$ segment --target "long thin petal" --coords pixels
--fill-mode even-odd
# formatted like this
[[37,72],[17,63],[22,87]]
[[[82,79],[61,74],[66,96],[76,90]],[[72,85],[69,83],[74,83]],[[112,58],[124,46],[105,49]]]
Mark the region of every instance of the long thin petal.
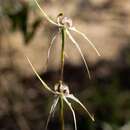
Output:
[[47,64],[48,66],[49,56],[50,58],[50,53],[52,46],[53,45],[55,40],[57,36],[57,34],[55,35],[54,36],[51,41],[48,51],[47,60]]
[[93,121],[95,121],[94,118],[87,109],[80,101],[78,101],[80,100],[73,95],[71,94],[66,97],[69,98],[75,101],[76,102],[85,110],[92,120]]
[[59,98],[59,97],[54,100],[50,110],[48,118],[46,123],[45,130],[47,130],[48,125],[51,118],[52,115],[53,117],[54,112],[58,102]]
[[54,25],[58,26],[60,26],[48,17],[48,16],[45,12],[44,10],[43,12],[43,10],[38,3],[37,0],[34,0],[34,1],[42,13],[45,18],[51,23]]
[[68,36],[72,42],[77,48],[83,60],[87,70],[89,78],[91,79],[91,77],[89,69],[85,59],[81,50],[78,44],[75,40],[67,29],[66,28],[66,32]]
[[74,27],[73,27],[69,29],[79,34],[85,38],[92,47],[96,52],[98,55],[99,57],[100,55],[100,54],[96,47],[95,46],[89,39],[85,34],[79,31]]
[[56,94],[56,92],[54,91],[44,82],[36,71],[31,62],[27,56],[25,56],[31,67],[34,72],[39,80],[40,80],[44,87],[45,88],[54,94]]
[[66,103],[69,107],[72,112],[74,121],[75,130],[77,130],[77,126],[75,113],[72,107],[70,102],[67,100],[65,96],[63,96],[63,98]]

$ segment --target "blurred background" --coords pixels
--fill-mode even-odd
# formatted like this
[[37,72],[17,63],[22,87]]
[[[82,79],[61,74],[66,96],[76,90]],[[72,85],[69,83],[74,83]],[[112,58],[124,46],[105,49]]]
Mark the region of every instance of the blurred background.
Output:
[[[93,123],[90,119],[78,105],[74,104],[74,109],[76,113],[78,130],[130,130],[130,0],[38,0],[41,6],[51,18],[55,21],[58,14],[62,11],[66,17],[67,16],[73,19],[73,25],[88,36],[95,45],[101,54],[99,58],[89,44],[80,36],[72,32],[72,34],[79,44],[81,48],[89,66],[92,78],[93,79],[89,80],[85,67],[77,50],[68,38],[66,39],[65,50],[67,55],[65,58],[65,64],[64,81],[70,87],[70,91],[83,102],[90,112],[94,114],[96,121]],[[42,86],[39,80],[37,79],[24,56],[26,54],[30,59],[32,63],[43,79],[49,86],[53,87],[59,80],[60,50],[60,46],[61,40],[59,35],[56,40],[51,51],[51,53],[48,65],[46,64],[47,56],[47,52],[52,38],[58,31],[58,29],[48,22],[41,14],[41,13],[35,4],[33,0],[0,0],[0,130],[44,130],[49,111],[53,101],[54,96],[49,93],[40,86]],[[71,112],[66,105],[65,107],[65,130],[73,130],[73,120]],[[60,129],[59,126],[59,119],[58,106],[55,115],[51,120],[48,127],[48,130]]]

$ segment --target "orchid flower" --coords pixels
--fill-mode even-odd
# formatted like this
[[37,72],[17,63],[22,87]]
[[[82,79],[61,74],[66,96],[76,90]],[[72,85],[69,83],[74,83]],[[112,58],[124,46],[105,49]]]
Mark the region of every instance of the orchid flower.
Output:
[[[95,46],[84,33],[81,32],[74,27],[71,19],[67,17],[64,17],[62,13],[61,13],[57,16],[57,20],[56,22],[52,20],[40,6],[37,1],[38,0],[34,0],[34,1],[40,10],[42,14],[48,21],[49,22],[55,26],[57,26],[59,29],[60,32],[62,28],[63,29],[64,29],[65,32],[69,38],[78,50],[82,58],[88,73],[89,78],[91,79],[90,72],[84,56],[80,48],[80,47],[72,35],[71,32],[74,32],[80,35],[86,40],[87,40],[87,41],[95,51],[99,57],[100,55],[100,54],[98,50],[97,50]],[[53,43],[56,38],[56,34],[53,38],[48,51],[48,58],[46,59],[49,59],[49,56],[51,48]]]
[[67,85],[60,81],[54,86],[54,90],[49,87],[42,79],[36,71],[29,58],[26,55],[26,58],[30,65],[33,71],[36,75],[38,79],[39,79],[42,84],[44,88],[53,94],[55,98],[51,107],[47,121],[46,125],[45,130],[47,130],[47,127],[49,122],[51,118],[52,117],[53,117],[55,110],[60,98],[67,104],[71,111],[73,116],[75,130],[77,130],[77,126],[75,113],[73,108],[71,104],[68,100],[69,99],[73,100],[74,101],[80,105],[82,107],[92,120],[93,121],[94,121],[94,117],[90,114],[86,107],[80,102],[78,98],[77,98],[72,94],[70,94],[69,87]]

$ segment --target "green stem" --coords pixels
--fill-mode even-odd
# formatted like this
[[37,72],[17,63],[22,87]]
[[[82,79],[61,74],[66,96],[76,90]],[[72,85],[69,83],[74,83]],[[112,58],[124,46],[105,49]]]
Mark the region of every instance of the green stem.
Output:
[[62,28],[61,29],[62,42],[61,55],[61,73],[60,77],[61,75],[60,80],[63,81],[63,77],[64,69],[64,51],[65,37],[65,30],[66,29]]
[[61,126],[61,130],[64,130],[64,108],[63,99],[61,95],[60,100],[60,114]]

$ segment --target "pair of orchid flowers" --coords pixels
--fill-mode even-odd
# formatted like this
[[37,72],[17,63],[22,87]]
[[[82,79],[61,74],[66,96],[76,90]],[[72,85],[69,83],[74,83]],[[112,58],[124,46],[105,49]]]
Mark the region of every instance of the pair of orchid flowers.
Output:
[[[69,87],[61,81],[54,86],[54,90],[52,89],[44,82],[36,71],[34,67],[28,57],[26,57],[32,69],[36,75],[37,77],[41,82],[45,89],[46,89],[50,92],[55,95],[55,98],[51,107],[47,121],[46,126],[46,130],[51,117],[54,115],[54,112],[58,103],[60,98],[62,98],[66,103],[72,112],[74,121],[75,130],[77,130],[77,126],[75,113],[73,108],[71,104],[68,100],[69,98],[77,103],[85,110],[92,120],[93,121],[94,121],[94,117],[93,117],[82,103],[72,94],[70,94],[69,89]],[[94,45],[88,38],[85,34],[79,31],[73,26],[72,21],[71,19],[67,17],[63,17],[63,15],[64,14],[60,13],[57,18],[57,22],[55,22],[48,17],[48,16],[42,9],[38,3],[37,0],[33,0],[41,11],[44,17],[52,24],[58,27],[60,32],[62,28],[63,29],[69,38],[76,47],[78,50],[82,58],[87,70],[90,79],[90,74],[86,61],[80,48],[78,44],[73,37],[70,32],[71,31],[73,31],[79,34],[88,41],[88,42],[93,48],[100,57],[100,55],[98,51]],[[49,59],[50,51],[55,39],[56,39],[56,35],[55,35],[52,40],[50,46],[48,50],[48,53],[47,60]]]

